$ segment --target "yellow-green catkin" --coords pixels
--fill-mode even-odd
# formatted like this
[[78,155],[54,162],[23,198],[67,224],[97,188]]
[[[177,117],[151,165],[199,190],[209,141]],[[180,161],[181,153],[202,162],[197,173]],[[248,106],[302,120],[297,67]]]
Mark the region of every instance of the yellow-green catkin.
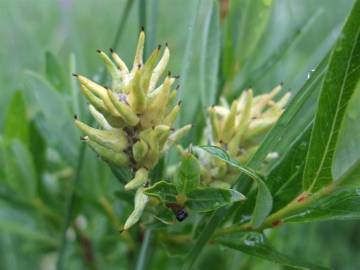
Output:
[[[74,123],[85,135],[82,139],[105,161],[118,167],[130,167],[134,172],[134,178],[130,180],[125,189],[140,189],[149,182],[148,175],[149,171],[155,167],[162,155],[189,131],[190,126],[188,125],[176,130],[172,127],[179,112],[181,103],[173,104],[175,89],[171,88],[176,78],[169,73],[164,75],[170,56],[170,50],[167,43],[161,54],[161,45],[157,47],[145,62],[143,58],[145,35],[143,29],[139,36],[133,67],[129,68],[114,50],[110,49],[110,56],[101,50],[97,51],[112,79],[111,87],[107,87],[91,80],[82,75],[73,74],[79,81],[81,90],[89,104],[89,111],[101,128],[92,128],[76,118]],[[137,222],[141,215],[147,200],[142,192],[138,191],[137,199],[137,209],[132,215],[130,221],[126,222],[126,230]],[[159,79],[164,78],[163,84],[159,84]]]
[[[246,163],[254,154],[265,135],[274,125],[283,112],[285,107],[289,100],[290,96],[288,92],[276,100],[275,99],[282,90],[282,83],[268,93],[260,95],[254,97],[252,89],[245,90],[239,98],[234,100],[230,107],[223,97],[220,105],[213,106],[208,109],[208,118],[209,128],[205,133],[207,141],[226,150],[231,157],[242,163]],[[214,158],[205,155],[199,152],[200,158],[202,165],[202,175],[203,183],[215,186],[230,186],[236,177],[236,172],[224,162]]]

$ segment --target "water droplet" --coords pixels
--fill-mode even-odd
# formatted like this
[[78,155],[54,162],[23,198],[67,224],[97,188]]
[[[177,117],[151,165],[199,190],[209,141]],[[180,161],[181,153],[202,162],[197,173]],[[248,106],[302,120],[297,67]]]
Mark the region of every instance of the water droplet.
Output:
[[309,78],[313,75],[312,74],[315,70],[316,69],[311,69],[307,74],[307,79],[311,79]]

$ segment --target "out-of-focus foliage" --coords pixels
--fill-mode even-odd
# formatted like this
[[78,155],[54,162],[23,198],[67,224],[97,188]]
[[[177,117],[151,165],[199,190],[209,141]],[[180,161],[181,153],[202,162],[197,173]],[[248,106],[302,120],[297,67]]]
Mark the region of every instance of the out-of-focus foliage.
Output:
[[[83,148],[72,120],[74,113],[87,120],[86,103],[70,73],[80,71],[85,74],[93,74],[93,79],[99,81],[104,74],[95,49],[106,50],[113,46],[125,61],[130,65],[141,24],[149,36],[145,50],[147,54],[160,43],[168,42],[172,53],[169,70],[175,75],[181,74],[179,95],[183,105],[178,126],[191,122],[197,124],[184,142],[199,143],[205,123],[206,107],[216,102],[222,93],[230,102],[251,85],[255,94],[260,94],[283,81],[285,90],[291,91],[294,97],[285,113],[248,165],[260,172],[268,179],[267,185],[275,202],[273,210],[280,209],[292,199],[286,195],[300,190],[305,162],[305,156],[311,139],[310,135],[322,81],[328,63],[325,59],[336,40],[355,0],[218,0],[130,0],[88,1],[62,0],[47,1],[1,0],[0,5],[0,38],[2,46],[0,56],[0,269],[55,269],[56,264],[64,269],[140,269],[181,269],[185,257],[167,256],[191,251],[197,256],[196,269],[286,269],[281,266],[249,256],[234,250],[210,244],[201,252],[201,240],[207,241],[206,234],[230,217],[241,222],[248,221],[253,205],[234,206],[227,214],[218,212],[214,215],[192,216],[182,223],[168,229],[174,237],[168,237],[162,223],[150,219],[152,215],[165,219],[168,213],[145,213],[142,225],[122,234],[118,232],[132,210],[133,193],[125,192],[122,184],[116,179],[129,178],[119,171],[113,172],[91,152]],[[298,255],[298,259],[338,269],[360,269],[358,251],[360,247],[359,221],[333,221],[324,223],[287,225],[264,232],[267,239],[279,252]],[[347,96],[340,108],[349,102],[338,136],[338,148],[328,149],[335,158],[325,166],[331,166],[334,179],[350,178],[344,190],[333,195],[352,204],[336,204],[331,211],[348,211],[352,218],[359,217],[359,212],[350,212],[358,206],[359,181],[358,124],[356,120],[359,113],[358,104],[360,88],[356,86],[353,97]],[[300,215],[313,219],[329,215],[326,207],[332,206],[333,198],[327,197],[303,211],[287,218],[294,223]],[[242,189],[250,199],[257,195],[253,190],[249,190],[246,177],[242,176],[236,188]],[[171,165],[176,159],[174,152],[170,158],[162,161],[154,172],[160,180],[164,174],[161,166]],[[264,164],[263,160],[270,151],[277,151],[283,158]],[[323,112],[333,109],[324,92],[321,98]],[[124,14],[128,16],[122,27],[120,38],[115,46],[113,42]],[[192,233],[197,245],[183,237]],[[142,252],[147,241],[152,243],[146,252]],[[143,225],[154,230],[143,233]],[[60,253],[62,262],[57,264]],[[322,140],[330,139],[323,134]],[[194,259],[188,255],[187,262]],[[284,176],[289,179],[284,185]]]

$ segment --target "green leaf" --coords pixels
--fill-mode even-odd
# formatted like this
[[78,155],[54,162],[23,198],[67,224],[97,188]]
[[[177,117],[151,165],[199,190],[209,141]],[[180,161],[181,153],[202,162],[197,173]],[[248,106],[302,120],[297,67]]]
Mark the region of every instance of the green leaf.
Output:
[[264,259],[281,265],[290,267],[298,269],[307,269],[311,270],[322,269],[329,269],[324,267],[319,266],[306,262],[297,256],[289,256],[285,254],[279,252],[274,249],[268,242],[264,235],[260,233],[254,232],[245,232],[238,234],[220,238],[218,242],[225,246],[233,249],[238,250],[246,254]]
[[30,134],[29,133],[30,139],[29,148],[34,161],[34,163],[38,177],[40,177],[46,166],[46,142],[38,129],[38,128],[34,122],[32,121],[30,124],[29,130]]
[[22,93],[20,91],[16,91],[13,95],[10,104],[9,109],[6,116],[5,122],[4,139],[10,140],[16,138],[23,142],[24,144],[28,144],[29,140],[29,126],[27,118],[26,106],[23,97]]
[[20,140],[14,139],[10,143],[5,149],[5,159],[4,157],[5,164],[6,180],[9,186],[21,196],[23,196],[27,199],[31,199],[35,196],[37,188],[37,181],[36,172],[33,160],[29,150]]
[[245,200],[245,196],[239,192],[235,190],[218,188],[207,187],[203,188],[196,189],[187,194],[187,199],[185,205],[191,210],[201,212],[207,212],[215,210],[238,201]]
[[203,149],[212,155],[224,161],[230,165],[238,169],[242,172],[251,177],[256,183],[258,188],[255,206],[252,217],[252,227],[256,228],[260,227],[262,223],[271,211],[272,207],[272,196],[269,190],[264,182],[258,174],[249,168],[245,166],[240,164],[235,160],[231,159],[226,152],[222,149],[218,147],[214,146],[201,146],[202,150]]
[[165,224],[173,224],[176,222],[174,213],[167,207],[166,207],[163,205],[157,205],[154,209],[154,218]]
[[279,209],[283,207],[292,200],[300,194],[302,190],[302,175],[305,163],[305,159],[309,143],[311,131],[312,126],[309,126],[304,132],[301,137],[292,144],[290,149],[282,159],[278,162],[276,166],[269,174],[266,178],[266,183],[270,190],[273,195],[274,203],[272,211],[274,212]]
[[305,189],[309,191],[315,191],[332,181],[331,167],[340,127],[347,105],[354,91],[360,75],[360,55],[358,52],[360,49],[360,25],[358,19],[358,15],[360,12],[360,1],[356,1],[336,44],[332,52],[328,70],[326,73],[319,100],[318,109],[316,116],[305,167],[303,183]]
[[66,102],[64,97],[58,92],[41,76],[33,72],[27,71],[25,74],[25,85],[26,87],[24,93],[29,105],[29,110],[31,109],[35,114],[35,121],[38,128],[44,138],[46,138],[48,145],[53,147],[61,153],[69,164],[73,164],[76,163],[78,153],[79,137],[79,133],[76,129],[73,123],[73,115],[70,113],[68,104]]
[[220,34],[221,36],[220,27],[220,23],[218,2],[213,0],[208,4],[212,6],[209,8],[205,23],[204,28],[201,45],[199,73],[200,86],[202,107],[207,107],[214,104],[216,98],[217,86],[217,81],[219,70],[220,48]]
[[157,198],[164,203],[176,203],[176,199],[177,191],[175,185],[169,182],[165,181],[160,181],[149,187],[144,190],[144,194],[148,195],[149,196]]
[[45,63],[46,61],[45,69],[46,77],[50,83],[54,86],[55,89],[59,91],[63,91],[65,87],[65,77],[62,68],[54,54],[50,52],[46,52],[45,57]]
[[284,222],[310,222],[328,220],[360,220],[360,188],[354,189],[347,188],[345,189],[341,189],[334,192],[315,201],[308,206],[299,210],[295,212],[283,219]]
[[190,153],[184,153],[182,156],[181,162],[179,167],[176,172],[174,178],[174,183],[179,194],[186,194],[197,188],[200,182],[200,166],[198,160]]
[[182,67],[180,75],[180,85],[184,88],[182,92],[181,90],[178,95],[178,99],[183,101],[182,109],[178,119],[177,123],[181,126],[187,123],[193,116],[194,111],[193,106],[194,102],[191,102],[191,100],[197,99],[197,95],[195,98],[193,91],[189,92],[191,90],[192,90],[189,86],[189,82],[188,78],[190,74],[190,64],[193,57],[194,50],[193,43],[195,35],[195,31],[196,23],[200,9],[200,0],[191,1],[190,7],[191,13],[188,17],[187,33],[184,54],[182,58]]
[[[269,56],[261,60],[259,64],[255,66],[253,62],[247,62],[245,66],[234,76],[232,87],[232,97],[237,97],[245,87],[256,84],[264,78],[267,74],[271,73],[274,68],[288,55],[290,50],[294,48],[296,44],[301,42],[309,33],[313,27],[317,20],[321,11],[317,9],[311,16],[304,19],[301,22],[297,23],[300,27],[297,27],[287,34],[285,38],[274,50]],[[256,56],[255,59],[251,58],[252,61],[256,62]],[[256,94],[260,89],[256,89]]]
[[335,181],[343,179],[346,183],[348,177],[347,176],[357,169],[360,165],[360,137],[353,134],[360,134],[360,125],[359,121],[360,117],[360,79],[357,84],[355,92],[351,99],[350,99],[348,107],[345,113],[344,119],[341,127],[334,158],[332,166],[332,173]]
[[240,65],[243,65],[247,59],[253,52],[256,48],[264,31],[268,21],[269,16],[272,6],[272,0],[255,1],[249,0],[243,0],[239,2],[239,8],[241,12],[240,17],[240,25],[239,40],[238,44],[237,55],[240,60]]
[[241,72],[248,59],[251,59],[252,53],[256,50],[265,30],[268,21],[272,6],[272,0],[265,1],[237,0],[229,1],[229,13],[226,17],[225,27],[223,55],[223,71],[225,79],[232,79],[236,71],[241,67]]

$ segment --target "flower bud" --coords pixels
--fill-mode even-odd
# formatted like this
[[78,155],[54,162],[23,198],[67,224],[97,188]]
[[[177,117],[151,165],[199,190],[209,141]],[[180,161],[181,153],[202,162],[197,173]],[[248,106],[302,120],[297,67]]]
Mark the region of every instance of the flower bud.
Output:
[[147,182],[148,178],[148,172],[145,168],[141,168],[135,173],[135,177],[124,186],[125,190],[129,190],[138,188],[142,186]]
[[133,211],[127,219],[124,226],[123,230],[127,230],[139,221],[140,217],[141,217],[147,203],[149,199],[148,198],[143,192],[144,190],[143,188],[139,188],[136,192],[134,202],[134,209]]

